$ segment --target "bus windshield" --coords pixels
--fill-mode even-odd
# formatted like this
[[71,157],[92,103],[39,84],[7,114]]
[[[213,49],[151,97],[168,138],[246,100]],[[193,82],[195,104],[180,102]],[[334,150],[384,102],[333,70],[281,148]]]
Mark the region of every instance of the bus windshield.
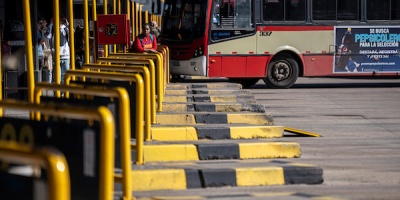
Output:
[[165,39],[182,40],[190,40],[197,39],[204,36],[205,32],[206,18],[207,0],[166,0],[164,4],[163,18],[162,29],[162,34],[161,38]]

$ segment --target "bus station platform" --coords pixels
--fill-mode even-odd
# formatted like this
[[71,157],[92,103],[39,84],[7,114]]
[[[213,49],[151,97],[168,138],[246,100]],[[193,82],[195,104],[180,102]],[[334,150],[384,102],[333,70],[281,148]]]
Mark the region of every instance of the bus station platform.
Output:
[[144,165],[132,165],[132,171],[133,193],[143,191],[172,190],[179,190],[228,186],[233,187],[263,186],[291,184],[323,184],[323,171],[321,167],[299,163],[295,160],[301,157],[301,148],[299,143],[285,141],[284,136],[285,127],[274,124],[273,118],[264,107],[256,102],[250,91],[242,89],[240,84],[224,82],[212,82],[206,79],[199,79],[199,81],[184,83],[169,83],[166,87],[162,111],[156,113],[157,123],[151,125],[151,140],[144,143]]

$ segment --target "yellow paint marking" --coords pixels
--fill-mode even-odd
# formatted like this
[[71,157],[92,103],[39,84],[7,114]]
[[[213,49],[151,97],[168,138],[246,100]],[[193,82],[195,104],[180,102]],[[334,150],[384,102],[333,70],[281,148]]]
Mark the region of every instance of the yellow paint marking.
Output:
[[237,102],[236,96],[232,95],[228,96],[210,96],[210,101],[213,102]]
[[263,138],[279,138],[283,136],[283,127],[281,126],[251,126],[247,127],[245,126],[241,126],[239,127],[230,127],[231,138],[234,139],[242,139]]
[[242,105],[240,104],[215,104],[216,112],[240,112],[242,109]]
[[270,142],[268,143],[243,143],[239,144],[240,154],[240,158],[242,159],[265,158],[296,158],[300,157],[301,153],[300,146],[298,143],[288,142]]
[[186,189],[186,177],[184,169],[161,169],[159,170],[132,170],[132,179],[133,191],[140,191],[161,190],[181,190]]
[[271,116],[269,114],[261,113],[254,113],[250,112],[248,113],[241,113],[235,114],[231,113],[227,114],[227,119],[228,123],[239,123],[254,124],[273,125],[273,121]]
[[301,130],[288,127],[284,127],[284,130],[288,132],[294,133],[299,135],[303,135],[315,137],[321,137],[321,135],[319,134],[306,131]]
[[160,124],[196,124],[196,122],[195,118],[193,114],[164,114],[157,113],[156,118],[157,123]]
[[236,169],[237,185],[240,186],[255,186],[276,185],[283,185],[285,184],[283,168],[279,167],[266,167],[258,168],[260,167],[256,168],[240,168]]
[[167,95],[187,95],[187,90],[166,90],[165,93]]
[[178,104],[174,103],[176,104],[163,104],[163,111],[168,112],[168,111],[181,112],[187,112],[187,105],[185,104]]
[[164,96],[164,101],[162,102],[187,102],[187,100],[186,96],[176,95],[172,95],[168,96]]
[[198,140],[197,132],[195,128],[193,127],[152,127],[151,130],[151,135],[153,140],[162,141],[173,141],[192,140]]
[[157,162],[178,161],[195,161],[199,160],[197,149],[195,145],[189,144],[176,144],[174,145],[144,145],[143,151],[144,153],[144,158],[145,162]]

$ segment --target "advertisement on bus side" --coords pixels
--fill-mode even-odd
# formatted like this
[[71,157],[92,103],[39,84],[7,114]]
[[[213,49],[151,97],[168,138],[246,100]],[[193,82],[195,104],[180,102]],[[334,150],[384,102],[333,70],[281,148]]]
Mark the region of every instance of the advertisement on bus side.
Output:
[[335,36],[336,52],[334,60],[334,73],[346,72],[345,73],[351,72],[355,73],[370,72],[378,72],[382,73],[387,72],[396,72],[400,71],[400,26],[371,26],[367,27],[353,26],[340,26],[335,28]]

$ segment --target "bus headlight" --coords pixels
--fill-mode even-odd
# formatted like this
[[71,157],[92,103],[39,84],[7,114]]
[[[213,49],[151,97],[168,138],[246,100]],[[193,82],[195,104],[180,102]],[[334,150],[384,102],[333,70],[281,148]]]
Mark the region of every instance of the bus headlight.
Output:
[[203,52],[204,54],[203,50],[203,46],[200,46],[196,48],[194,52],[193,57],[196,57],[203,56]]

